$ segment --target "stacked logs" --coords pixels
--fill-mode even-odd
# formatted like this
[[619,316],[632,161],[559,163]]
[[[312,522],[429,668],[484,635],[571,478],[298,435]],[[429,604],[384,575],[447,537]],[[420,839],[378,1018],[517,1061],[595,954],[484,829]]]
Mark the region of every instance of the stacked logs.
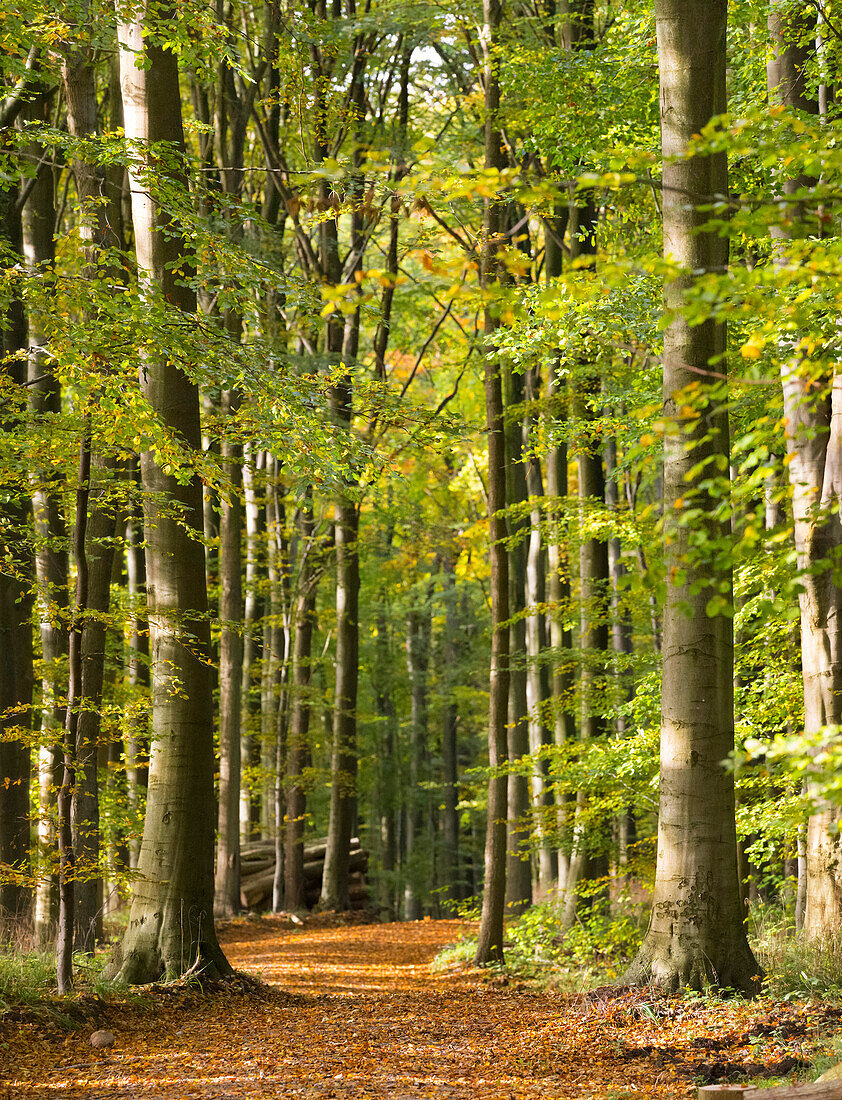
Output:
[[[242,909],[254,909],[271,905],[275,870],[275,849],[273,841],[258,841],[241,845],[241,877],[240,898]],[[327,842],[327,837],[312,840],[304,845],[305,902],[310,909],[319,901]],[[351,909],[365,909],[369,904],[369,893],[364,878],[368,865],[368,851],[361,849],[359,838],[352,838],[349,851],[349,889]]]

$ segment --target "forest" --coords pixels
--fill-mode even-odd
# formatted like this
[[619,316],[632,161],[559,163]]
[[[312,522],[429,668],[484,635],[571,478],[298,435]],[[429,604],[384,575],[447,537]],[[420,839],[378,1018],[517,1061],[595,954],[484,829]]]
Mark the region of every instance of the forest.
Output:
[[842,998],[842,375],[842,213],[841,12],[835,0],[115,0],[0,0],[0,1008],[16,1003],[11,972],[42,967],[49,992],[69,996],[95,965],[110,990],[186,979],[223,984],[249,965],[236,929],[393,927],[442,954],[476,974],[564,975],[569,987]]

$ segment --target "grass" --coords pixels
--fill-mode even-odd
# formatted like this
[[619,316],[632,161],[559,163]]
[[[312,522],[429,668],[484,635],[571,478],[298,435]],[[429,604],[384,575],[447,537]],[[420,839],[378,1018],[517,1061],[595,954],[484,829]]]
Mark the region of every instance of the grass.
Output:
[[[571,928],[565,928],[562,909],[556,901],[549,901],[533,906],[520,916],[507,921],[504,964],[490,968],[520,978],[578,991],[615,981],[632,959],[639,945],[645,921],[643,909],[629,904],[628,899],[619,899],[617,906],[622,915],[612,916],[596,908],[579,916]],[[466,937],[439,953],[434,964],[439,970],[471,963],[477,947],[476,937]]]
[[829,1001],[842,1001],[842,933],[818,942],[808,942],[795,932],[791,919],[785,909],[779,905],[758,903],[752,907],[749,923],[749,937],[757,959],[766,972],[764,987],[766,994],[782,999],[813,998]]
[[[0,947],[0,1014],[16,1006],[43,1006],[57,1000],[56,961],[55,953],[50,951],[22,950],[13,946]],[[108,953],[104,951],[95,956],[76,954],[73,961],[74,991],[70,998],[62,998],[58,1004],[85,994],[103,995],[107,991],[108,985],[103,976]]]

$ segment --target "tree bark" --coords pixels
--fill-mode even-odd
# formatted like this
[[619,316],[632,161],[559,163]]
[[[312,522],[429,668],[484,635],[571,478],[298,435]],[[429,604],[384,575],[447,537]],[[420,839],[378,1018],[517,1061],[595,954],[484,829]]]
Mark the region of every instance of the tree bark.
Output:
[[[39,810],[37,829],[38,871],[35,889],[34,933],[36,948],[44,950],[53,944],[57,925],[58,881],[54,868],[57,843],[55,826],[56,790],[61,780],[61,735],[65,713],[61,700],[66,680],[64,666],[68,645],[66,622],[68,602],[68,574],[67,533],[56,474],[43,467],[30,475],[35,541],[36,602],[44,673],[41,680],[41,740],[38,752]],[[38,173],[22,212],[23,252],[27,267],[31,273],[50,273],[55,260],[55,170],[49,165]],[[45,327],[36,310],[29,311],[28,409],[36,421],[54,416],[61,408],[61,386],[50,368],[49,358],[43,349],[46,340]],[[49,97],[40,96],[29,105],[26,113],[31,121],[45,123],[48,116]],[[44,146],[33,141],[29,148],[36,162],[44,156]]]
[[[336,652],[329,836],[320,901],[322,909],[348,909],[348,851],[357,811],[357,702],[359,663],[359,512],[354,497],[353,477],[349,472],[333,506],[336,553]],[[322,272],[329,285],[353,280],[362,269],[364,245],[361,207],[362,189],[362,127],[367,111],[364,79],[367,51],[361,36],[356,38],[348,93],[355,138],[352,173],[348,188],[352,198],[348,269],[343,272],[338,249],[338,224],[335,218],[324,223],[320,252]],[[356,363],[360,332],[360,308],[344,319],[334,313],[327,319],[326,352],[331,365]],[[330,417],[347,460],[353,413],[353,375],[347,372],[329,390]],[[322,161],[327,154],[326,107],[323,88],[318,92],[316,160]],[[318,55],[318,78],[324,79],[324,55]],[[330,205],[326,182],[320,190],[323,205]]]
[[461,865],[459,848],[458,781],[458,705],[454,696],[459,658],[458,633],[458,604],[455,580],[455,556],[451,553],[445,557],[443,567],[445,618],[443,648],[444,667],[442,673],[446,693],[443,700],[441,737],[443,800],[441,824],[441,883],[443,900],[453,902],[461,898]]
[[262,455],[249,448],[244,456],[243,479],[246,537],[246,552],[241,685],[241,764],[240,829],[241,841],[250,840],[259,824],[259,805],[255,795],[255,771],[259,764],[259,751],[260,693],[257,689],[257,670],[259,670],[262,633],[260,626],[263,601],[259,592],[259,583],[261,558],[260,545],[265,526],[265,509],[261,504],[256,482],[259,475],[258,460]]
[[525,769],[530,750],[525,604],[527,519],[524,515],[527,492],[521,421],[525,390],[523,373],[508,369],[504,378],[505,391],[506,501],[507,506],[509,607],[509,651],[514,658],[510,662],[507,734],[507,752],[510,768],[507,779],[507,827],[506,908],[513,914],[523,913],[532,902],[532,889],[530,799],[530,781]]
[[[695,384],[725,348],[725,327],[711,320],[692,326],[679,313],[684,293],[699,271],[723,271],[728,261],[728,239],[703,228],[709,215],[697,207],[727,193],[727,164],[724,154],[686,156],[689,143],[713,116],[725,110],[726,0],[656,0],[663,158],[664,252],[681,271],[665,288],[666,306],[671,312],[663,348],[665,442],[664,473],[667,595],[664,613],[660,797],[656,879],[650,925],[640,950],[625,977],[626,982],[702,988],[710,984],[749,992],[757,989],[761,974],[747,942],[740,907],[737,873],[733,775],[722,764],[733,748],[733,661],[732,620],[726,615],[707,616],[711,580],[730,591],[730,573],[710,574],[710,568],[687,561],[687,531],[677,521],[676,501],[692,491],[695,503],[710,516],[716,503],[702,483],[712,468],[727,471],[729,448],[726,409],[703,392],[690,416],[676,398],[691,381]],[[711,516],[708,520],[711,538],[729,538],[729,529]]]
[[[806,735],[816,734],[824,727],[842,724],[842,594],[827,566],[842,545],[842,526],[837,507],[842,487],[842,376],[828,368],[817,379],[813,362],[796,361],[782,364],[782,380],[787,441],[789,482],[792,488],[796,548],[802,588],[799,598],[802,666]],[[808,820],[804,857],[806,861],[806,889],[803,893],[803,928],[808,938],[820,940],[837,935],[842,921],[842,844],[838,830],[842,814],[840,808],[821,802]],[[770,101],[816,115],[820,105],[809,96],[804,70],[812,52],[815,15],[775,0],[770,6],[769,29],[775,51],[766,71]],[[789,197],[811,181],[799,176],[784,183],[780,224],[772,228],[777,265],[788,265],[787,242],[810,232],[805,205]]]
[[[509,589],[505,515],[506,497],[506,465],[504,411],[500,368],[494,348],[487,347],[484,381],[488,446],[488,511],[489,519],[491,615],[491,650],[488,741],[490,769],[484,861],[485,871],[481,917],[475,961],[478,966],[503,958],[503,930],[506,887],[506,878],[507,746],[506,726],[509,685]],[[505,166],[499,117],[500,97],[497,41],[503,10],[499,0],[483,0],[485,151],[485,168],[499,170]],[[497,199],[486,200],[483,231],[482,286],[487,292],[499,284],[499,235],[501,227],[501,209]],[[484,310],[484,333],[489,338],[499,324],[490,302]]]
[[545,614],[547,562],[545,539],[542,528],[543,481],[540,460],[533,452],[533,436],[535,425],[535,407],[540,395],[540,382],[537,366],[527,370],[525,391],[526,407],[523,419],[523,439],[526,452],[526,479],[530,508],[526,569],[526,604],[527,700],[529,720],[529,748],[533,758],[531,787],[534,827],[537,842],[538,889],[541,896],[546,896],[557,879],[558,873],[556,854],[548,834],[552,829],[553,799],[549,775],[549,761],[540,754],[553,742],[547,721],[546,708],[551,703]]
[[[232,972],[216,940],[213,918],[214,798],[213,785],[213,712],[210,638],[202,530],[202,484],[195,473],[183,484],[157,464],[151,451],[141,457],[152,658],[152,746],[146,819],[129,925],[123,941],[120,977],[131,984],[185,973],[218,976]],[[155,198],[154,143],[165,140],[177,154],[184,151],[176,55],[143,34],[166,18],[166,10],[147,15],[147,5],[142,3],[134,21],[120,26],[121,72],[126,134],[134,154],[131,172],[132,212],[139,268],[149,291],[188,317],[195,312],[195,296],[177,272],[190,261],[178,227]],[[149,358],[141,374],[142,392],[165,428],[191,453],[201,448],[198,390],[175,362]],[[168,175],[180,187],[186,184],[183,169],[169,168]]]
[[410,597],[416,602],[407,615],[406,630],[406,664],[410,687],[409,783],[406,798],[405,872],[406,880],[403,904],[403,915],[406,920],[418,920],[422,916],[424,901],[430,899],[430,886],[429,861],[432,837],[424,843],[425,808],[429,797],[424,785],[429,779],[427,763],[428,721],[428,677],[431,622],[430,593],[429,589],[419,602],[417,592]]
[[[30,727],[34,673],[33,666],[31,615],[32,605],[31,582],[30,507],[26,485],[4,475],[0,508],[0,558],[5,564],[0,576],[0,864],[13,868],[15,876],[0,875],[0,930],[18,923],[29,925],[32,893],[25,882],[30,870],[30,753],[27,739]],[[24,352],[27,345],[26,317],[22,301],[13,298],[0,318],[2,349],[1,371],[14,386],[24,383],[26,370]],[[22,231],[18,188],[16,180],[0,187],[0,238],[13,254],[22,254]],[[14,425],[7,419],[2,426],[8,432]],[[5,143],[0,129],[0,153]]]
[[303,781],[303,771],[307,760],[311,705],[310,688],[312,672],[312,640],[315,623],[318,574],[315,559],[316,550],[312,504],[312,490],[308,490],[305,501],[298,515],[300,548],[295,617],[292,676],[292,696],[286,760],[286,803],[284,881],[284,908],[291,912],[305,906],[304,851],[303,847],[306,804],[306,792]]

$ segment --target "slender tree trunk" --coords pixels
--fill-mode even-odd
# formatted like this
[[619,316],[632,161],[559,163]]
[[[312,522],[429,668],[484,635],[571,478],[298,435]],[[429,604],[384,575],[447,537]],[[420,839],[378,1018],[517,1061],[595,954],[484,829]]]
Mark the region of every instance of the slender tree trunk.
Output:
[[76,495],[76,519],[74,535],[74,554],[76,566],[76,589],[69,641],[69,670],[65,727],[63,774],[58,796],[58,827],[60,866],[59,883],[59,921],[57,941],[57,984],[60,996],[72,988],[72,958],[74,935],[76,855],[71,819],[73,794],[75,785],[75,759],[78,742],[79,699],[82,693],[84,619],[88,604],[88,568],[86,547],[91,469],[90,422],[86,419],[81,440]]
[[243,471],[246,542],[246,552],[241,695],[241,758],[240,833],[242,841],[250,840],[259,821],[259,810],[254,794],[254,780],[255,764],[259,764],[259,747],[260,693],[256,688],[256,671],[259,667],[260,644],[258,638],[263,602],[259,590],[261,553],[260,548],[266,510],[261,507],[256,481],[258,475],[257,455],[250,449],[245,456]]
[[[61,735],[66,709],[60,701],[66,684],[65,660],[67,655],[68,559],[66,547],[67,532],[55,475],[43,467],[30,476],[35,540],[35,566],[43,675],[41,681],[41,742],[38,751],[39,812],[37,829],[38,867],[35,898],[34,931],[36,948],[43,950],[52,944],[57,929],[58,879],[54,869],[57,842],[55,822],[56,790],[61,781]],[[50,273],[55,260],[55,172],[49,167],[39,172],[24,208],[22,219],[24,259],[31,272]],[[45,333],[41,319],[35,310],[29,316],[28,398],[30,414],[37,420],[55,415],[61,409],[61,390],[44,351]],[[28,106],[27,115],[33,122],[46,122],[49,100],[43,95]],[[44,154],[44,147],[34,142],[30,148],[36,163]]]
[[[142,509],[134,504],[126,526],[126,570],[129,601],[128,656],[126,667],[127,681],[133,694],[126,741],[126,760],[129,803],[135,815],[135,827],[141,823],[148,783],[148,733],[147,700],[150,681],[149,640],[149,626],[146,602],[146,574]],[[129,865],[132,870],[137,868],[140,850],[140,835],[136,832],[129,841]],[[136,458],[133,462],[132,480],[136,481],[140,476]]]
[[[30,509],[27,486],[4,474],[0,507],[0,560],[5,564],[0,576],[0,861],[27,877],[30,870],[30,753],[28,741],[34,680],[31,617],[32,605],[31,582]],[[27,346],[26,318],[22,302],[13,298],[0,318],[2,353],[1,371],[14,386],[24,383],[26,372],[24,351]],[[27,887],[5,875],[0,878],[0,926],[30,923],[32,895]],[[0,242],[19,256],[22,248],[22,230],[17,183],[0,185]],[[5,144],[0,123],[0,153]],[[13,426],[7,419],[3,426],[9,432]]]
[[[339,493],[334,506],[336,557],[336,597],[337,633],[333,743],[331,758],[331,794],[327,852],[325,859],[320,905],[328,909],[347,909],[349,905],[348,863],[350,842],[357,814],[357,700],[359,665],[359,512],[353,496],[353,484],[349,477],[346,490]],[[360,43],[352,74],[349,95],[358,133],[354,156],[354,169],[350,189],[357,199],[353,204],[350,237],[351,270],[345,273],[350,281],[362,269],[363,241],[361,204],[362,190],[360,128],[365,115],[364,48]],[[333,314],[327,325],[327,355],[332,359],[339,350],[343,364],[353,364],[357,359],[360,329],[360,308],[342,321]],[[331,387],[329,397],[331,420],[340,437],[350,438],[353,415],[353,381],[350,372]],[[327,221],[322,243],[323,268],[332,286],[344,278],[339,259],[336,221]],[[320,160],[326,150],[320,140]]]
[[[570,574],[567,550],[565,508],[568,492],[568,455],[566,439],[558,438],[558,426],[567,419],[567,398],[559,374],[557,360],[552,356],[548,362],[545,397],[545,430],[551,442],[546,459],[546,488],[548,499],[547,591],[550,609],[549,620],[549,638],[553,659],[551,683],[553,724],[552,741],[559,748],[576,739],[576,725],[573,710],[574,679],[572,664],[572,633],[565,623],[570,607]],[[545,220],[546,278],[550,286],[563,272],[563,243],[569,220],[569,205],[560,204],[555,216]],[[567,883],[571,850],[570,831],[573,804],[565,792],[556,792],[556,814],[558,890],[563,893]]]
[[[489,781],[482,911],[475,960],[478,966],[503,957],[503,924],[506,890],[506,835],[507,779],[504,769],[507,759],[506,723],[509,686],[509,589],[507,552],[505,547],[506,465],[504,411],[500,368],[494,348],[487,348],[485,378],[486,421],[488,441],[488,501],[492,607],[491,624],[492,639],[489,696]],[[505,165],[498,114],[500,103],[497,39],[502,17],[502,4],[497,0],[483,0],[483,26],[485,106],[485,168],[499,170]],[[501,228],[501,208],[495,199],[486,202],[483,232],[482,286],[489,291],[499,282],[498,236]],[[489,338],[499,324],[489,304],[484,313],[484,333]]]
[[[720,370],[725,327],[711,320],[691,326],[679,313],[685,292],[699,271],[723,271],[728,261],[728,239],[703,228],[709,215],[701,206],[727,194],[726,154],[687,156],[688,145],[713,116],[725,110],[726,0],[656,0],[663,158],[664,254],[682,270],[666,287],[666,307],[673,311],[664,338],[663,361],[664,419],[666,424],[664,470],[667,593],[664,612],[660,798],[657,869],[650,925],[639,953],[625,977],[626,982],[703,988],[709,984],[748,991],[757,989],[761,974],[746,940],[740,905],[737,873],[733,775],[722,764],[733,748],[733,661],[732,620],[726,615],[708,616],[709,582],[730,586],[728,574],[711,577],[705,566],[689,565],[683,577],[678,568],[686,566],[687,530],[676,522],[676,501],[691,492],[699,509],[711,516],[715,503],[702,483],[711,460],[729,464],[727,411],[702,393],[692,415],[687,415],[675,397],[715,360]],[[712,518],[708,520],[711,538],[728,538],[729,531]]]
[[455,562],[452,554],[447,554],[443,565],[445,617],[443,651],[443,676],[446,694],[442,705],[442,768],[443,800],[441,824],[441,853],[440,858],[442,897],[444,901],[454,902],[461,897],[460,878],[458,795],[458,705],[454,697],[459,658],[458,637],[458,605],[455,581]]
[[[220,603],[221,630],[220,649],[220,756],[217,864],[215,882],[215,910],[219,915],[231,916],[239,912],[240,898],[240,742],[242,656],[241,504],[242,446],[227,439],[222,444],[222,458],[229,490],[222,503],[220,551],[221,596]],[[223,392],[223,416],[234,416],[239,405],[239,396],[231,390]]]
[[508,527],[509,633],[510,665],[507,732],[507,752],[510,768],[507,779],[507,829],[506,908],[513,914],[522,913],[532,902],[530,783],[526,768],[530,748],[529,733],[525,601],[527,520],[523,513],[527,495],[521,422],[525,391],[523,373],[507,370],[505,376],[506,501],[508,509]]
[[315,623],[318,574],[315,559],[316,550],[312,504],[312,490],[308,490],[306,498],[298,516],[300,548],[294,632],[292,678],[292,697],[286,763],[286,805],[284,879],[284,908],[289,911],[301,910],[305,904],[303,840],[305,827],[306,792],[303,780],[303,772],[308,756],[308,742],[311,710],[312,642]]
[[[91,512],[87,522],[87,545],[88,588],[82,637],[81,674],[77,700],[75,778],[71,812],[75,852],[76,949],[91,952],[102,933],[98,759],[105,660],[106,625],[109,608],[117,510],[108,502],[116,467],[114,453],[96,452],[92,444],[91,481],[86,499]],[[116,219],[107,203],[110,196],[104,169],[80,156],[73,163],[89,280],[95,280],[106,249],[119,243],[110,227]],[[85,141],[96,134],[98,124],[93,55],[89,46],[67,50],[62,67],[69,130],[74,137]],[[93,370],[102,369],[102,365],[94,361]]]
[[[195,473],[184,485],[157,465],[153,452],[145,452],[141,458],[152,653],[152,746],[146,819],[129,925],[123,941],[120,977],[131,984],[191,972],[215,977],[232,971],[217,943],[213,920],[214,800],[213,783],[213,711],[210,639],[202,530],[202,484]],[[134,21],[120,26],[121,71],[126,133],[136,158],[132,166],[132,212],[139,267],[151,293],[188,317],[195,312],[195,296],[175,271],[190,263],[182,237],[156,200],[151,144],[164,139],[178,152],[184,149],[176,55],[144,37],[144,30],[168,13],[156,9],[154,18],[142,3]],[[141,375],[142,391],[164,427],[191,452],[201,447],[198,391],[175,363],[150,358]],[[181,187],[186,183],[182,169],[170,167],[167,174]]]
[[[609,570],[611,583],[611,634],[614,659],[614,688],[611,694],[615,712],[615,732],[618,738],[626,738],[629,728],[628,718],[623,709],[634,697],[634,682],[631,663],[633,652],[633,631],[631,615],[624,596],[623,583],[626,571],[622,558],[622,545],[619,536],[613,536],[608,543]],[[606,439],[604,451],[606,471],[605,498],[607,509],[615,518],[615,525],[619,517],[619,499],[616,439]],[[635,824],[631,807],[620,813],[617,823],[618,845],[618,862],[621,867],[627,865],[631,840],[634,835]]]
[[537,838],[538,890],[545,897],[558,877],[557,855],[547,834],[552,828],[553,797],[549,779],[549,761],[540,754],[553,740],[547,723],[546,708],[551,700],[547,647],[546,619],[544,613],[547,599],[546,582],[546,550],[542,527],[543,482],[540,461],[532,451],[535,415],[534,408],[540,394],[540,381],[536,367],[527,371],[525,395],[527,405],[523,420],[524,447],[527,451],[526,466],[527,491],[531,503],[526,568],[526,598],[527,698],[529,717],[529,748],[533,758],[531,787],[535,830]]
[[407,615],[406,644],[406,663],[410,686],[410,714],[409,785],[406,808],[405,865],[406,883],[403,908],[405,920],[417,920],[422,916],[424,903],[430,896],[431,880],[429,862],[432,837],[424,837],[428,796],[424,785],[429,779],[427,764],[428,750],[428,677],[431,622],[430,593],[429,589]]
[[[802,587],[799,599],[806,735],[814,734],[826,726],[842,725],[842,593],[827,566],[842,546],[842,522],[837,511],[842,488],[842,379],[836,369],[816,378],[813,362],[792,361],[782,367],[789,478],[792,489],[796,547]],[[842,843],[839,836],[840,808],[822,802],[809,818],[804,853],[806,876],[803,928],[809,938],[821,940],[837,934],[842,923]],[[769,28],[775,49],[767,71],[770,101],[816,115],[819,104],[810,97],[804,72],[813,50],[815,13],[776,1],[770,5]],[[788,264],[787,242],[812,232],[804,204],[789,197],[812,182],[802,177],[787,181],[783,189],[780,225],[773,227],[777,264]]]

